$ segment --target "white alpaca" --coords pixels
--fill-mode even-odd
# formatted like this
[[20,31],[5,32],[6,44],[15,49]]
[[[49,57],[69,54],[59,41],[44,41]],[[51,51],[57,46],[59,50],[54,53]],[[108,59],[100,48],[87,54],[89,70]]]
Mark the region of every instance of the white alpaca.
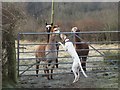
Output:
[[73,82],[74,83],[79,80],[79,65],[80,67],[82,72],[85,77],[88,77],[85,73],[81,65],[81,63],[78,55],[76,51],[74,46],[73,45],[73,44],[70,40],[65,37],[67,36],[62,34],[60,35],[61,39],[65,41],[65,45],[64,45],[60,42],[57,43],[61,44],[65,51],[67,51],[71,56],[73,60],[72,70],[74,74],[75,78]]

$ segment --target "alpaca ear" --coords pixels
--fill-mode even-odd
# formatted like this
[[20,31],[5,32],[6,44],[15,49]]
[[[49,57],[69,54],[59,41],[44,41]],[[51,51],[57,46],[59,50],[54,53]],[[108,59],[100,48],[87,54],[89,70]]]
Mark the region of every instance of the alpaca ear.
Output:
[[46,27],[48,25],[46,21],[45,25],[46,23]]
[[51,26],[53,26],[53,23],[51,23]]

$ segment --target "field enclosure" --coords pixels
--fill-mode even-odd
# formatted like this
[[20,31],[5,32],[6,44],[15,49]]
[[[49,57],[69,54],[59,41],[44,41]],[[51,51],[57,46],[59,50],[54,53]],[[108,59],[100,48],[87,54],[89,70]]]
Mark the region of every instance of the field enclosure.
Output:
[[[92,81],[93,80],[96,82],[99,82],[101,84],[100,85],[96,83],[95,82],[95,86],[93,84],[93,87],[115,87],[115,88],[118,87],[117,81],[118,75],[118,52],[119,50],[118,45],[119,41],[115,40],[117,41],[92,41],[92,39],[89,40],[82,40],[89,44],[89,54],[87,60],[87,69],[86,73],[87,73],[89,77],[88,81],[86,81],[82,74],[80,76],[80,81],[82,81],[81,78],[83,78],[84,80],[83,84],[85,84],[81,87],[92,87],[90,84]],[[18,75],[22,77],[22,79],[25,77],[31,76],[32,79],[29,80],[34,80],[34,78],[32,78],[36,76],[36,67],[35,69],[37,62],[36,64],[35,52],[35,48],[40,45],[46,45],[47,39],[46,41],[45,35],[49,34],[51,33],[40,32],[42,33],[19,33],[18,36],[17,50],[18,66]],[[69,87],[70,81],[71,83],[74,78],[71,71],[72,61],[71,57],[63,50],[61,46],[60,47],[58,56],[58,60],[59,68],[54,68],[54,72],[53,74],[55,79],[54,80],[50,85],[46,85],[48,84],[43,80],[45,80],[47,79],[42,77],[44,74],[42,64],[43,66],[44,62],[41,62],[39,66],[40,67],[38,76],[39,74],[40,81],[37,80],[37,82],[42,83],[43,86],[40,87],[58,87],[54,85],[52,85],[56,82],[57,82],[59,86],[62,85],[62,87]],[[79,32],[80,36],[81,36],[80,39],[83,39],[83,36],[91,35],[91,38],[93,35],[97,35],[106,33],[106,31],[92,31],[90,32]],[[24,38],[25,40],[25,36],[29,35],[30,36],[35,35],[39,35],[40,39],[40,41],[25,41],[22,37],[22,41],[21,38],[24,34]],[[60,32],[67,35],[73,43],[85,43],[83,42],[75,42],[73,37],[74,33],[68,32]],[[112,77],[114,81],[114,83],[113,84],[109,83],[106,83],[109,77],[110,78]],[[61,83],[63,83],[65,79],[63,78],[66,76],[70,76],[66,78],[67,80],[67,82],[63,84],[60,84]],[[117,33],[117,31],[107,31],[107,33]],[[99,81],[99,80],[100,78],[104,79],[103,83],[101,83]],[[59,36],[58,34],[58,41],[60,41]],[[79,87],[77,85],[73,87]],[[32,85],[35,87],[37,86]],[[57,79],[59,79],[59,83],[58,80]],[[46,57],[41,57],[44,58]],[[108,85],[103,85],[106,84]],[[71,79],[72,77],[72,81]],[[47,82],[49,82],[48,80]],[[44,82],[44,86],[43,84]]]

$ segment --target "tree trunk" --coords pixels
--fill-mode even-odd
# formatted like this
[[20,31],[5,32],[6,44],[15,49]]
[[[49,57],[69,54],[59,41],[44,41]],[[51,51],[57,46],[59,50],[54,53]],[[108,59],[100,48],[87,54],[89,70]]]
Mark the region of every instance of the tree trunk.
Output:
[[2,41],[3,39],[2,45],[3,49],[2,53],[3,51],[2,55],[3,53],[2,58],[3,56],[2,66],[3,70],[2,68],[2,74],[3,80],[2,78],[3,82],[3,87],[13,87],[17,81],[16,68],[16,59],[15,44],[15,39],[13,33],[13,28],[14,24],[11,24],[9,28],[8,27],[7,32],[5,31],[3,31],[3,37]]
[[9,31],[9,33],[7,37],[8,42],[7,46],[7,50],[8,64],[8,75],[9,79],[12,79],[14,83],[15,82],[17,81],[16,77],[17,79],[16,75],[17,77],[16,72],[16,57],[15,44],[15,39],[12,31],[14,31],[12,29],[13,25],[11,25],[11,27]]

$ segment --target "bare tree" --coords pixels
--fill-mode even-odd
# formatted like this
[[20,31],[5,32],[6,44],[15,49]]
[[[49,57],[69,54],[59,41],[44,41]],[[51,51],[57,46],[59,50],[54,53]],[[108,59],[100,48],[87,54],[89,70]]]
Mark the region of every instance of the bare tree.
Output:
[[7,87],[11,85],[14,85],[17,81],[16,65],[16,57],[15,44],[15,40],[14,29],[16,22],[22,18],[22,13],[21,15],[20,10],[15,8],[13,3],[2,3],[2,36],[3,34],[2,41],[2,75],[3,87]]

